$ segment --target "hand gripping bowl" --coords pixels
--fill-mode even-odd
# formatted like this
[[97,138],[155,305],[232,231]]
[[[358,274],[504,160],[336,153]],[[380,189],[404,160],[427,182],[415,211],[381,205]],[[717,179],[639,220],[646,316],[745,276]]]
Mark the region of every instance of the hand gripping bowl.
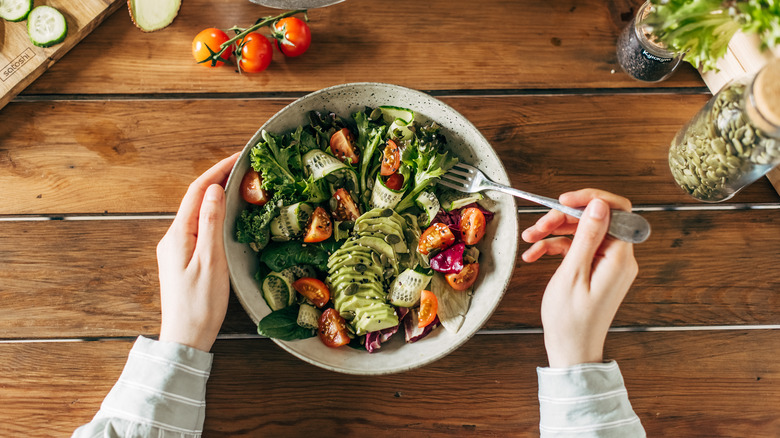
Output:
[[[509,179],[501,162],[489,143],[469,121],[449,106],[424,93],[399,86],[379,83],[352,83],[322,89],[300,98],[281,110],[267,121],[247,143],[231,174],[226,187],[227,212],[224,230],[225,246],[232,287],[242,305],[255,324],[271,312],[258,290],[258,284],[254,277],[258,264],[258,256],[246,245],[235,240],[235,219],[246,206],[239,192],[241,179],[249,167],[249,151],[260,137],[262,130],[274,133],[284,133],[308,123],[307,113],[313,110],[333,112],[345,118],[367,106],[373,107],[387,105],[410,108],[415,112],[415,120],[423,121],[432,120],[441,125],[451,150],[463,161],[482,169],[490,179],[508,185]],[[404,342],[402,330],[376,352],[371,353],[346,347],[336,349],[325,346],[316,336],[305,340],[287,341],[273,340],[281,347],[302,360],[328,370],[355,375],[379,375],[406,371],[428,364],[445,356],[463,344],[482,327],[497,307],[507,287],[512,274],[518,245],[518,224],[514,197],[496,192],[485,192],[488,209],[495,212],[494,220],[490,222],[484,239],[477,245],[480,250],[480,273],[474,288],[472,301],[464,322],[457,333],[451,333],[440,327],[422,340],[408,344]]]

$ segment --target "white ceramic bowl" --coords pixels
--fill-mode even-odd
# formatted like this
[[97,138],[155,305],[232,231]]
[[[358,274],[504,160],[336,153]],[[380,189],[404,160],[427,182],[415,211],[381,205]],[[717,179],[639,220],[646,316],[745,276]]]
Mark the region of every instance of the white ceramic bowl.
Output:
[[[258,285],[254,277],[259,258],[248,246],[237,242],[234,235],[236,217],[246,206],[239,192],[240,180],[249,167],[249,151],[260,137],[262,130],[275,133],[287,132],[309,122],[306,114],[312,110],[333,112],[345,118],[367,106],[391,105],[413,109],[417,121],[433,120],[441,125],[451,150],[463,161],[479,168],[491,179],[499,183],[510,184],[505,169],[489,143],[469,121],[449,106],[422,92],[398,86],[379,83],[352,83],[322,89],[298,99],[281,110],[265,123],[248,142],[236,164],[227,184],[227,213],[224,231],[227,258],[232,287],[249,316],[255,323],[271,312],[258,291]],[[519,236],[515,201],[513,197],[495,192],[485,192],[486,199],[495,215],[488,227],[485,239],[477,246],[480,250],[480,272],[475,288],[470,308],[463,324],[457,333],[450,333],[441,326],[421,341],[409,344],[404,343],[402,330],[376,352],[372,353],[347,347],[335,349],[327,347],[316,337],[304,340],[288,341],[275,340],[281,347],[302,360],[332,371],[360,375],[376,375],[402,372],[422,366],[445,356],[463,344],[482,327],[497,307],[507,287],[513,271]]]

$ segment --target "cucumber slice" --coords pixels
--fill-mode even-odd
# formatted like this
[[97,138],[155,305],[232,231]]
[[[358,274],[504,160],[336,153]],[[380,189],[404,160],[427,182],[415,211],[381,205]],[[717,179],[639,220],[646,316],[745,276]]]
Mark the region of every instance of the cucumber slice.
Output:
[[291,205],[282,207],[278,216],[271,221],[270,226],[271,238],[276,241],[287,241],[291,239],[296,238],[301,234],[313,210],[309,204],[305,203],[298,203]]
[[308,303],[301,303],[298,314],[297,320],[297,324],[303,328],[316,329],[318,328],[318,322],[321,315],[321,311],[314,306]]
[[371,196],[370,205],[370,209],[385,209],[387,208],[392,209],[401,201],[405,192],[405,187],[397,191],[388,188],[382,180],[382,178],[379,173],[377,173],[376,180],[373,187]]
[[412,110],[405,108],[390,106],[380,106],[383,115],[383,119],[390,124],[388,132],[391,136],[400,140],[408,140],[412,138],[413,134],[409,127],[411,126],[414,120],[414,114]]
[[262,295],[269,307],[274,311],[284,308],[290,305],[294,302],[296,294],[292,286],[294,279],[291,272],[273,272],[268,274],[263,281],[262,288]]
[[0,17],[8,21],[15,22],[22,21],[27,18],[30,12],[33,8],[33,0],[0,0]]
[[318,180],[338,170],[347,168],[346,164],[331,155],[327,154],[321,150],[317,149],[312,149],[302,157],[302,161],[306,170],[307,174],[313,176],[314,180]]
[[441,207],[448,211],[454,210],[476,202],[483,199],[483,195],[480,193],[465,193],[448,190],[440,194]]
[[421,216],[421,225],[427,227],[437,215],[440,208],[440,203],[432,191],[423,191],[418,196],[414,202],[423,210],[423,214]]
[[426,288],[432,277],[428,275],[419,272],[412,269],[407,269],[398,276],[392,284],[388,295],[388,299],[391,304],[400,307],[413,307],[419,302],[422,290]]
[[65,18],[61,12],[54,8],[49,6],[37,6],[29,14],[27,18],[27,25],[29,38],[34,45],[40,47],[49,47],[63,41],[67,34],[67,24]]

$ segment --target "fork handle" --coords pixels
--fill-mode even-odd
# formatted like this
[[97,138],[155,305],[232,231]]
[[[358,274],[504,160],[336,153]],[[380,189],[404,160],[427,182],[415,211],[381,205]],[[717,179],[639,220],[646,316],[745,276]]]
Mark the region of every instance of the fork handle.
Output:
[[[608,233],[614,237],[621,240],[633,243],[640,243],[645,241],[649,237],[651,229],[649,224],[646,219],[637,214],[620,210],[611,210],[611,215]],[[502,192],[531,201],[562,212],[568,215],[578,218],[582,216],[584,209],[570,207],[563,205],[555,199],[549,198],[491,182],[491,189]]]

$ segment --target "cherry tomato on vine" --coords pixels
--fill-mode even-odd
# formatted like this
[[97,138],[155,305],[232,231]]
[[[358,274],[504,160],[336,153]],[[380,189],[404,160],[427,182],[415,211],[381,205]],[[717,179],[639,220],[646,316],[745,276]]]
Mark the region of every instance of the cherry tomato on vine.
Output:
[[284,55],[290,57],[296,57],[302,55],[309,47],[311,43],[311,33],[308,25],[304,21],[294,17],[287,17],[275,22],[272,27],[273,36],[276,40],[277,46]]
[[273,52],[273,48],[271,42],[264,35],[255,32],[251,32],[242,39],[236,42],[239,49],[237,53],[238,61],[238,65],[241,71],[252,73],[260,72],[266,69],[271,63]]
[[244,200],[250,203],[261,206],[267,203],[269,198],[266,192],[262,187],[262,178],[258,172],[250,168],[242,179],[240,187],[241,194]]
[[223,65],[228,61],[233,52],[233,47],[229,46],[221,56],[221,61],[211,59],[211,56],[221,50],[221,44],[230,39],[226,33],[219,29],[213,28],[207,28],[197,34],[192,43],[192,53],[195,60],[202,65],[209,67],[215,67]]
[[479,271],[479,263],[471,263],[465,265],[463,269],[459,272],[445,275],[445,279],[452,288],[458,291],[465,291],[473,285],[477,278]]
[[350,340],[345,321],[335,309],[329,308],[323,312],[319,320],[318,333],[321,340],[326,346],[335,348],[348,344]]

